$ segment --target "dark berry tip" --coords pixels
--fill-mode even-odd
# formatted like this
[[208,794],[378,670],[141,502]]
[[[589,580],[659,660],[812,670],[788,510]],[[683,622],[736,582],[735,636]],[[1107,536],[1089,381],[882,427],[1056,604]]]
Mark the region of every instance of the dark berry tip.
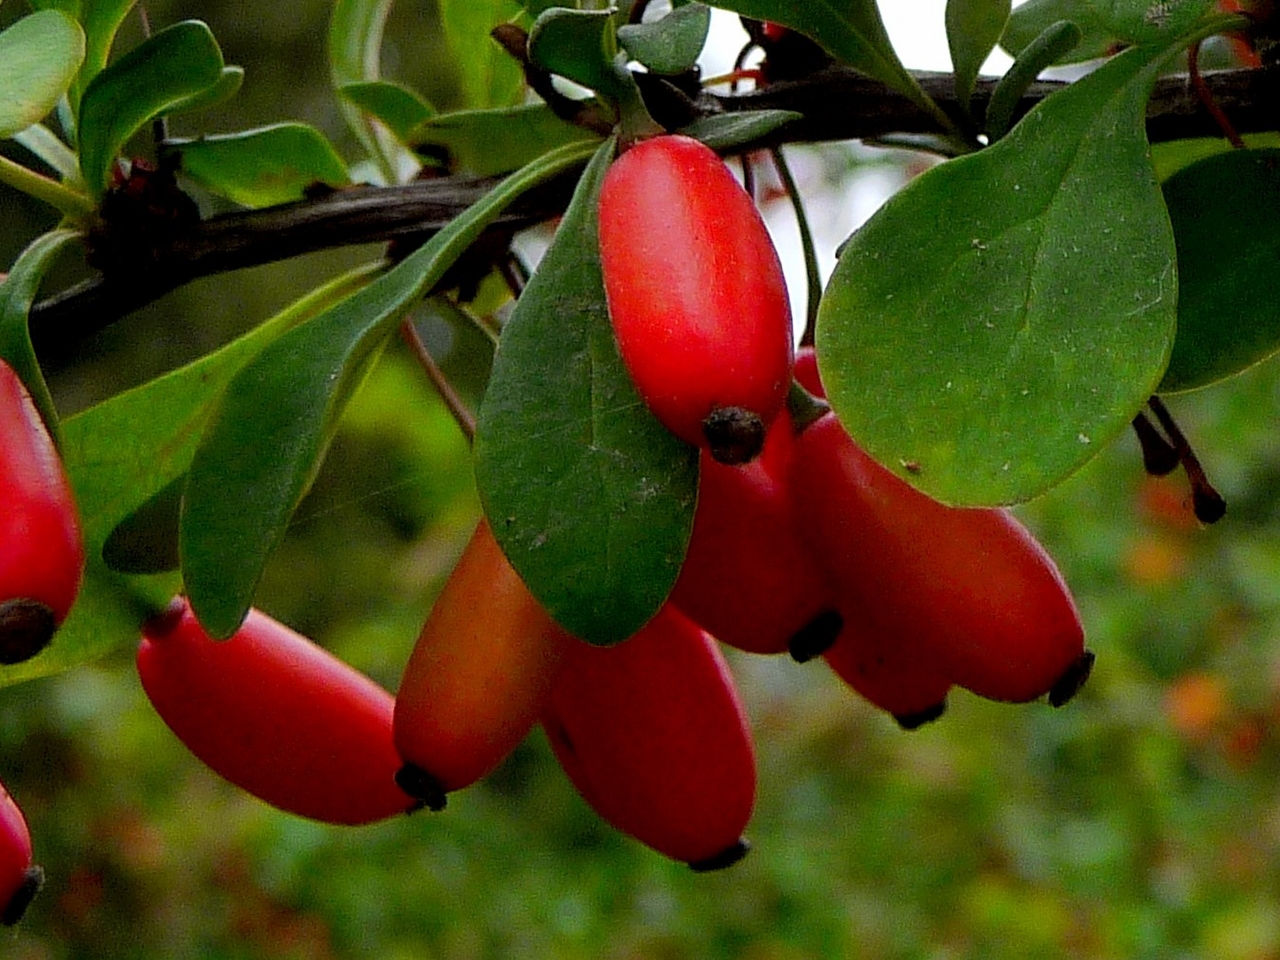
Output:
[[1088,679],[1092,671],[1096,657],[1092,651],[1085,650],[1054,684],[1048,694],[1049,704],[1054,707],[1061,707],[1073,699]]
[[704,873],[724,869],[735,864],[744,858],[751,848],[750,842],[743,838],[739,838],[734,844],[719,853],[707,858],[690,862],[689,867],[695,872]]
[[406,794],[421,801],[421,805],[435,812],[445,809],[447,802],[447,795],[438,779],[423,769],[411,763],[407,763],[396,772],[394,777],[397,784]]
[[917,729],[926,724],[937,720],[946,712],[946,699],[938,703],[919,711],[905,714],[895,714],[894,718],[901,729],[909,731]]
[[7,926],[13,926],[21,920],[30,905],[43,886],[45,877],[43,869],[37,865],[33,865],[26,870],[22,883],[0,913],[0,924]]
[[27,598],[16,598],[0,604],[0,664],[11,665],[21,663],[37,655],[47,646],[58,626],[54,611],[44,603]]
[[1222,519],[1227,509],[1226,501],[1214,489],[1210,488],[1206,490],[1194,490],[1192,500],[1194,514],[1201,523],[1212,524]]
[[835,642],[843,627],[843,619],[839,612],[832,609],[819,614],[792,636],[788,643],[788,650],[792,658],[798,663],[805,663],[825,653]]
[[756,458],[763,448],[766,433],[765,426],[759,415],[740,407],[721,407],[712,411],[703,421],[702,428],[711,455],[716,461],[728,465],[742,465]]

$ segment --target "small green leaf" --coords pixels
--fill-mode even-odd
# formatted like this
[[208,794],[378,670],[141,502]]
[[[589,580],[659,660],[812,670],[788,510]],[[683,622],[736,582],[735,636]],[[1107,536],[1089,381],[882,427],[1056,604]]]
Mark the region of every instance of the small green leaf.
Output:
[[474,109],[509,106],[519,102],[523,89],[523,74],[519,65],[489,36],[494,27],[516,18],[522,11],[522,5],[512,0],[441,0],[440,11],[443,34],[459,73],[465,106]]
[[334,425],[360,376],[400,320],[511,202],[535,185],[582,162],[589,151],[576,145],[548,155],[510,177],[371,285],[273,342],[232,379],[207,427],[191,465],[180,528],[180,552],[188,596],[202,624],[215,636],[228,637],[241,624],[267,561],[320,464]]
[[79,25],[64,13],[50,10],[34,13],[19,20],[0,34],[0,138],[10,137],[42,119],[52,111],[58,100],[70,87],[83,60],[85,51],[85,37]]
[[81,168],[86,184],[94,196],[100,196],[108,188],[115,158],[122,152],[128,139],[148,122],[185,100],[219,84],[224,66],[222,55],[207,25],[199,21],[184,21],[158,32],[98,74],[83,94],[78,125],[81,153]]
[[617,351],[602,289],[596,223],[597,196],[615,145],[603,144],[583,177],[554,241],[505,326],[480,414],[475,447],[476,478],[487,518],[505,553],[537,599],[568,631],[591,643],[612,644],[630,637],[655,613],[671,589],[687,548],[697,484],[697,450],[680,442],[655,420],[634,388]]
[[961,104],[967,105],[974,90],[977,77],[982,66],[1000,39],[1011,12],[1011,0],[948,0],[945,13],[946,30],[953,70],[956,95]]
[[618,40],[630,56],[655,73],[669,75],[681,74],[695,65],[705,43],[710,25],[710,8],[700,3],[691,3],[675,9],[659,20],[647,23],[625,25],[617,29]]
[[[393,0],[334,0],[330,21],[328,44],[331,79],[335,89],[351,84],[380,80],[380,54],[385,25]],[[397,183],[404,152],[389,131],[382,129],[353,104],[340,99],[339,106],[345,119],[373,160],[377,178],[384,184]]]
[[80,175],[78,157],[50,129],[42,124],[37,123],[28,127],[14,135],[13,139],[46,164],[64,180],[76,185],[80,183]]
[[92,80],[106,67],[115,37],[125,18],[138,0],[82,0],[78,17],[85,30],[87,42],[85,60],[72,92],[71,103],[73,109],[77,108],[82,94]]
[[901,92],[935,117],[944,129],[952,130],[952,122],[923,91],[898,58],[883,24],[875,0],[716,0],[715,6],[757,19],[777,23],[809,36],[836,58]]
[[1214,4],[1214,0],[1087,0],[1105,29],[1124,42],[1138,44],[1165,42],[1190,30],[1206,15]]
[[1044,32],[1020,52],[1013,64],[998,83],[988,104],[984,120],[985,130],[992,141],[1002,138],[1012,126],[1014,113],[1022,96],[1042,71],[1065,55],[1080,43],[1082,34],[1078,26],[1070,21],[1059,21],[1046,28]]
[[1059,59],[1058,63],[1073,63],[1094,59],[1112,54],[1122,45],[1117,36],[1109,30],[1088,0],[1028,0],[1013,10],[1000,41],[1000,46],[1012,56],[1016,57],[1055,23],[1063,20],[1075,23],[1081,31],[1082,39],[1078,45]]
[[1008,504],[1034,497],[1072,473],[1122,430],[1156,387],[1167,363],[1176,319],[1176,254],[1168,217],[1146,155],[1144,105],[1160,68],[1178,47],[1134,48],[1044,101],[993,147],[933,168],[892,198],[844,247],[822,304],[816,345],[829,398],[848,431],[876,458],[937,499],[956,505]]
[[1216,382],[1251,366],[1280,350],[1280,303],[1275,284],[1275,268],[1280,256],[1280,149],[1235,150],[1203,160],[1179,172],[1163,185],[1177,246],[1179,284],[1177,333],[1169,366],[1159,388],[1160,392],[1190,390]]
[[30,340],[28,317],[41,283],[57,256],[68,243],[81,237],[78,231],[63,229],[45,233],[29,244],[11,268],[6,279],[0,283],[0,356],[17,374],[26,387],[53,437],[60,437],[58,416]]
[[697,139],[716,151],[726,151],[760,141],[789,122],[803,117],[801,113],[783,110],[755,110],[713,115],[701,118],[680,129],[680,133]]
[[337,89],[340,96],[366,114],[384,124],[401,142],[407,142],[413,129],[435,115],[435,109],[415,92],[400,84],[379,80],[345,84]]
[[237,66],[229,66],[223,68],[217,82],[211,87],[175,103],[167,112],[172,115],[197,111],[221,104],[234,97],[243,84],[245,73],[244,68]]
[[381,263],[353,271],[317,289],[256,329],[195,362],[110,399],[64,421],[62,450],[83,524],[87,566],[78,601],[51,644],[39,657],[13,668],[0,668],[0,685],[57,673],[138,640],[140,622],[163,607],[180,587],[178,576],[132,577],[111,571],[102,560],[104,547],[114,529],[186,473],[211,404],[235,372],[276,336],[368,283]]
[[421,124],[410,133],[407,142],[416,150],[424,154],[438,153],[441,147],[447,152],[451,168],[482,176],[502,174],[519,168],[550,150],[575,142],[598,141],[598,137],[588,130],[560,119],[543,103],[513,107],[453,112],[434,117]]
[[307,188],[318,183],[336,187],[350,183],[345,166],[328,140],[315,128],[299,123],[286,123],[236,133],[168,143],[180,155],[183,172],[212,191],[246,207],[265,207],[302,199]]
[[544,69],[588,88],[616,98],[619,84],[614,68],[612,12],[608,10],[577,10],[556,7],[548,10],[539,16],[530,30],[527,51],[530,60]]
[[[1152,144],[1151,151],[1153,166],[1159,181],[1163,183],[1179,171],[1199,161],[1235,149],[1226,138],[1193,138]],[[1265,133],[1245,134],[1241,137],[1250,149],[1280,148],[1280,132],[1274,131]]]

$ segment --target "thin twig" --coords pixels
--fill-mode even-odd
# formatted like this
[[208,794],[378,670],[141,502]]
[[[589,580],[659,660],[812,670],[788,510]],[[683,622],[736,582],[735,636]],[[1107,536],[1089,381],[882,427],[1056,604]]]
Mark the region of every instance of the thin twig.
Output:
[[1202,43],[1198,41],[1189,48],[1188,55],[1190,84],[1200,101],[1213,118],[1228,141],[1237,149],[1246,149],[1246,144],[1218,103],[1199,70],[1198,59]]
[[807,305],[805,326],[800,341],[800,346],[811,346],[815,339],[817,316],[822,294],[822,281],[813,237],[800,193],[780,148],[775,148],[770,151],[776,169],[792,204],[800,236],[805,266],[807,289]]
[[405,319],[400,326],[401,337],[411,350],[447,408],[469,443],[474,442],[476,427],[475,418],[444,375],[427,348],[410,319]]
[[1226,513],[1226,502],[1209,481],[1201,464],[1181,430],[1159,397],[1153,395],[1148,402],[1178,455],[1191,486],[1193,511],[1202,523],[1214,523]]

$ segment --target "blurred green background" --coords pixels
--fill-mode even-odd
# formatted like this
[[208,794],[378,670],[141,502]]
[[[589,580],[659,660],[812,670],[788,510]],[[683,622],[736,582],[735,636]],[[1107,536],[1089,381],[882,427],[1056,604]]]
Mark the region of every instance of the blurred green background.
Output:
[[[943,720],[908,734],[848,693],[820,663],[733,657],[755,728],[761,779],[750,857],[726,872],[697,876],[604,827],[575,795],[537,734],[487,781],[452,798],[448,810],[359,829],[328,828],[278,813],[226,785],[187,754],[153,714],[138,685],[128,650],[60,677],[0,690],[0,778],[25,808],[49,882],[20,927],[0,933],[0,955],[31,960],[170,957],[469,958],[999,958],[1051,957],[1258,960],[1280,957],[1280,757],[1276,732],[1280,670],[1280,385],[1275,364],[1170,404],[1231,507],[1212,530],[1191,522],[1184,480],[1144,478],[1136,443],[1127,437],[1067,484],[1020,512],[1056,556],[1079,601],[1098,664],[1089,686],[1066,708],[994,705],[957,691]],[[477,512],[465,442],[397,343],[359,397],[260,594],[260,605],[393,687],[433,596],[467,538]],[[381,251],[334,252],[196,283],[111,328],[51,372],[60,405],[68,413],[192,357],[256,324],[320,278]],[[187,120],[175,133],[230,130],[295,117],[321,126],[351,157],[356,154],[327,89],[323,50],[328,4],[311,1],[249,7],[221,2],[147,4],[153,25],[196,15],[210,22],[230,61],[249,69],[243,94],[217,113]],[[460,84],[440,46],[432,4],[399,4],[388,31],[387,73],[420,87],[441,108],[458,103]],[[7,263],[50,220],[9,191],[0,196],[0,262]],[[423,329],[464,383],[479,377],[472,352],[426,318]],[[0,10],[0,24],[23,12],[12,3]]]

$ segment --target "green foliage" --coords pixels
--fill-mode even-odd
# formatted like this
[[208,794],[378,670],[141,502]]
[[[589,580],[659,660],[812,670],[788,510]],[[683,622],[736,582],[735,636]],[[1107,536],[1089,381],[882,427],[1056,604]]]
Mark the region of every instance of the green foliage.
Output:
[[1059,60],[1080,43],[1082,34],[1077,25],[1070,21],[1058,21],[1045,29],[1038,37],[1019,52],[1015,61],[998,83],[989,102],[984,121],[985,130],[992,141],[1002,138],[1012,126],[1013,116],[1021,97],[1044,69]]
[[527,164],[549,151],[572,143],[598,139],[590,131],[560,119],[544,103],[511,107],[456,111],[429,118],[410,131],[405,141],[427,156],[445,150],[451,168],[480,176],[490,176],[509,172]]
[[1159,3],[1152,0],[1088,0],[1104,28],[1124,43],[1162,43],[1173,37],[1187,33],[1214,6],[1214,0],[1163,0]]
[[1000,41],[1000,46],[1011,55],[1016,57],[1056,22],[1065,21],[1075,23],[1083,35],[1080,43],[1072,50],[1063,52],[1057,63],[1073,63],[1094,59],[1115,52],[1119,45],[1119,40],[1109,29],[1098,11],[1089,0],[1028,0],[1013,10]]
[[83,32],[74,20],[59,12],[50,10],[31,14],[0,33],[0,138],[10,137],[49,114],[61,96],[68,90],[84,58],[85,40]]
[[705,43],[710,24],[710,9],[701,3],[692,3],[674,9],[658,21],[647,23],[625,25],[618,28],[617,35],[619,42],[629,55],[652,71],[661,74],[679,74],[693,67]]
[[1008,20],[1011,8],[1010,0],[948,0],[946,8],[946,29],[953,69],[957,97],[962,104],[967,104],[973,92],[977,76],[983,64],[998,42]]
[[516,19],[526,5],[510,0],[441,0],[440,7],[443,32],[454,61],[461,66],[460,78],[463,90],[463,105],[473,109],[509,106],[519,102],[522,90],[521,68],[489,36],[492,29],[500,23]]
[[402,85],[383,80],[346,83],[336,89],[339,95],[366,114],[384,124],[403,142],[407,141],[415,127],[434,116],[435,112],[431,106],[413,91]]
[[1280,350],[1280,312],[1269,268],[1280,254],[1280,238],[1274,213],[1280,203],[1280,149],[1226,152],[1191,165],[1171,177],[1163,187],[1177,245],[1179,286],[1177,340],[1160,390],[1173,392],[1201,387],[1237,373]]
[[82,175],[92,194],[99,198],[109,186],[116,158],[120,155],[130,137],[151,120],[221,83],[224,66],[221,52],[208,26],[199,21],[185,21],[160,31],[96,76],[86,89],[81,103],[78,125]]
[[827,395],[849,431],[874,456],[938,499],[955,504],[1013,503],[1042,493],[1091,458],[1098,446],[1119,434],[1154,389],[1166,365],[1176,320],[1173,235],[1146,153],[1144,114],[1147,94],[1170,50],[1139,49],[1123,55],[1045,101],[994,147],[939,166],[893,197],[844,247],[819,315],[818,348]]
[[596,218],[597,196],[616,145],[611,141],[601,146],[580,183],[553,245],[520,300],[502,338],[479,418],[475,453],[477,481],[494,536],[535,597],[569,632],[591,643],[612,644],[629,638],[654,615],[674,584],[691,532],[697,481],[697,451],[676,439],[649,413],[626,372],[613,337],[600,270]]
[[263,207],[302,199],[307,188],[318,184],[336,187],[347,185],[350,181],[345,165],[327,139],[313,127],[296,123],[283,123],[248,131],[171,142],[179,157],[182,171],[212,191],[246,207]]
[[615,40],[612,11],[576,10],[565,8],[552,8],[539,16],[529,33],[528,54],[530,60],[544,69],[588,88],[616,98],[619,94],[620,81],[614,69]]

